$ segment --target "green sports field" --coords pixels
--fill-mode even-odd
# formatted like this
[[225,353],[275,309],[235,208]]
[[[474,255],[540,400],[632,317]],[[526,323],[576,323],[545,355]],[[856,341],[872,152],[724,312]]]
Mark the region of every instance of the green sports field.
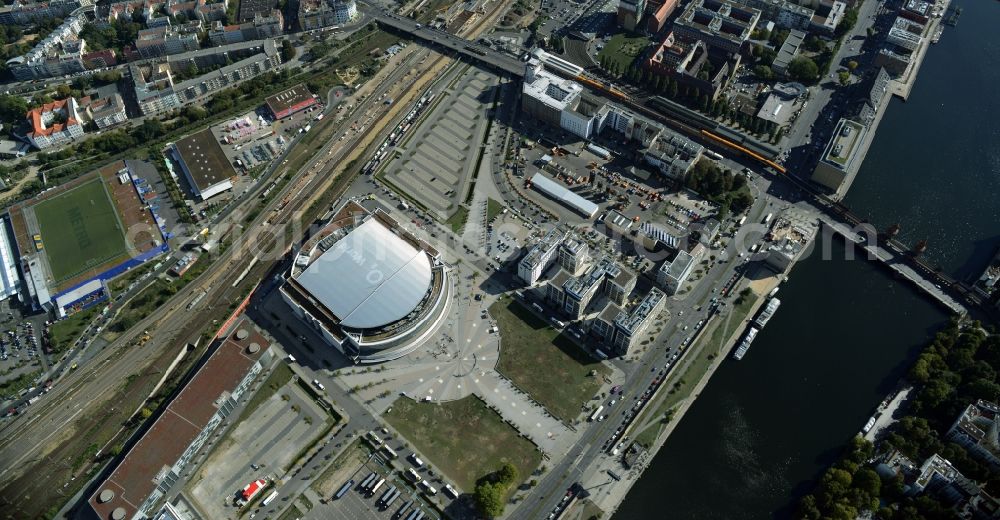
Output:
[[46,256],[56,283],[60,283],[127,253],[126,240],[114,205],[101,181],[96,179],[63,193],[41,201],[32,208],[38,224]]

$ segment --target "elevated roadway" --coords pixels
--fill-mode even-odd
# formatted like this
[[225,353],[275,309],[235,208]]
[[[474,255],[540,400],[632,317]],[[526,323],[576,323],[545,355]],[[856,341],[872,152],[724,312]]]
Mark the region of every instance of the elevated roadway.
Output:
[[488,47],[442,30],[427,27],[412,19],[389,12],[385,12],[369,8],[362,8],[363,12],[385,27],[411,36],[435,47],[447,49],[477,62],[493,70],[503,74],[520,78],[524,76],[524,63],[517,59]]

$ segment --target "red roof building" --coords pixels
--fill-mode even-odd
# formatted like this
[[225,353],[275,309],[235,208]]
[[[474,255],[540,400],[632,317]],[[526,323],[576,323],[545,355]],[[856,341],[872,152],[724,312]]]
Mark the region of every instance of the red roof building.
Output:
[[111,520],[150,517],[198,450],[202,448],[217,426],[224,422],[252,382],[273,359],[269,340],[257,330],[250,320],[241,317],[187,384],[166,407],[146,432],[124,455],[107,478],[98,485],[88,502],[96,517],[103,520]]
[[287,90],[266,98],[265,102],[275,119],[279,120],[283,119],[317,104],[317,100],[304,84],[299,84]]
[[652,34],[658,33],[663,27],[667,18],[673,13],[677,6],[679,0],[666,0],[658,4],[650,3],[647,8],[649,15],[646,21],[647,27],[647,31]]
[[77,101],[73,98],[67,98],[62,100],[55,101],[29,111],[26,116],[31,128],[26,136],[33,146],[39,149],[65,144],[84,135],[83,126],[80,121],[79,108]]
[[252,482],[242,489],[241,495],[243,499],[248,502],[254,498],[267,484],[266,480],[262,479],[259,479]]

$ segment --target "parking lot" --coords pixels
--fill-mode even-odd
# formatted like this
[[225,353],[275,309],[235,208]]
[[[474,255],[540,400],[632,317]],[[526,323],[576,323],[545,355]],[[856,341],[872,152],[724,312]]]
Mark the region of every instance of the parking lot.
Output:
[[[348,518],[362,520],[386,520],[404,517],[418,507],[425,513],[425,518],[437,518],[415,487],[398,472],[386,464],[386,460],[380,456],[362,456],[370,445],[366,439],[344,453],[348,463],[327,475],[327,482],[318,483],[327,491],[303,518],[308,519]],[[407,453],[399,442],[386,438],[386,442],[394,448],[399,448],[401,458],[396,461],[410,467],[409,461],[405,459]],[[379,500],[393,486],[400,494],[386,507]],[[345,484],[354,481],[350,488],[341,498],[334,498],[334,494]],[[386,480],[371,497],[369,491],[373,484],[382,478]],[[373,472],[377,476],[366,488],[361,486]],[[426,475],[429,470],[423,467],[420,471]],[[405,512],[401,515],[396,515],[403,510],[405,505]],[[433,485],[441,487],[438,482]]]
[[294,381],[280,388],[249,416],[243,418],[233,431],[221,440],[197,474],[190,479],[189,495],[199,509],[210,518],[231,518],[237,510],[232,501],[238,491],[254,480],[261,478],[273,479],[283,473],[282,468],[291,464],[298,453],[326,429],[330,421],[328,415]]
[[498,77],[474,67],[465,67],[453,78],[446,78],[435,86],[434,90],[445,89],[436,93],[436,103],[417,128],[398,148],[399,156],[388,165],[382,174],[385,181],[441,220],[445,220],[456,212],[465,195],[479,155],[479,145],[485,132],[488,119],[486,113],[496,94]]

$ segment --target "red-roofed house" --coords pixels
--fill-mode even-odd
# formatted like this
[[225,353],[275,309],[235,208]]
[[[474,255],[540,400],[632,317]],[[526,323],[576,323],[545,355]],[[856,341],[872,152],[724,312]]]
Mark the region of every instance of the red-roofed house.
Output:
[[26,116],[31,129],[26,136],[30,143],[40,150],[53,146],[65,144],[76,138],[82,137],[84,132],[79,113],[79,107],[74,97],[61,100],[46,104],[28,112]]

